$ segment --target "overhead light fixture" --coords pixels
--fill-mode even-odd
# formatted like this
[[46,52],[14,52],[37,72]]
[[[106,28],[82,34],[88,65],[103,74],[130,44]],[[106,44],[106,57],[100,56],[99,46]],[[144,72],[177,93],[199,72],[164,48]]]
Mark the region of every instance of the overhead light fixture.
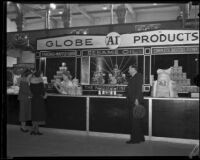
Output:
[[87,30],[85,30],[84,29],[83,34],[87,34]]
[[153,3],[154,6],[158,5],[156,4],[158,3]]
[[54,3],[50,3],[50,8],[52,9],[56,9],[56,5]]
[[107,10],[108,8],[105,4],[102,8],[103,10]]

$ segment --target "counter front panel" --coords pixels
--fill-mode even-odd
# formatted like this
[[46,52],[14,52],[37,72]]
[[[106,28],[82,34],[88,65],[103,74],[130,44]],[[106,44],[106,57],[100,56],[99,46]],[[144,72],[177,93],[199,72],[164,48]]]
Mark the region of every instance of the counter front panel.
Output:
[[[129,116],[127,102],[125,97],[109,96],[71,96],[56,94],[49,94],[46,100],[46,123],[44,127],[50,128],[67,129],[72,130],[89,131],[109,133],[125,134],[129,134]],[[199,99],[183,98],[157,98],[145,97],[144,103],[147,113],[144,119],[145,135],[147,136],[173,138],[192,139],[199,140]],[[17,99],[18,95],[7,95],[7,123],[19,125],[19,102]],[[31,122],[27,124],[31,126]]]
[[[92,131],[99,132],[114,133],[125,134],[129,134],[129,124],[130,126],[129,119],[129,115],[128,111],[127,100],[126,99],[106,98],[92,98],[91,96],[90,100],[89,117],[90,117],[89,122],[89,130]],[[145,135],[148,135],[148,100],[145,100],[145,107],[147,112],[146,116],[144,120],[145,131]]]
[[54,96],[48,96],[47,101],[47,109],[46,126],[44,127],[51,128],[67,129],[76,130],[86,130],[86,97],[74,97]]
[[152,136],[163,137],[191,139],[199,139],[199,101],[197,100],[163,100],[153,99],[152,102]]
[[11,95],[7,95],[7,103],[6,101],[7,105],[7,122],[8,124],[12,124],[19,125],[20,124],[19,119],[19,106],[18,95],[14,95],[15,94]]

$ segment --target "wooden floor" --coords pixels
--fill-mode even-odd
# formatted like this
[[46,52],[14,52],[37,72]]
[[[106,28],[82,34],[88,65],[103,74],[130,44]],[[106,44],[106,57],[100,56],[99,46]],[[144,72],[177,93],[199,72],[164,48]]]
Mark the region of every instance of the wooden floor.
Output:
[[54,131],[53,132],[45,128],[41,128],[41,132],[45,134],[41,136],[34,136],[29,133],[23,133],[19,130],[19,126],[15,125],[7,125],[7,154],[8,158],[17,157],[41,157],[45,156],[50,157],[57,156],[55,157],[66,156],[188,156],[193,149],[194,145],[188,144],[181,144],[165,142],[151,141],[145,141],[144,143],[136,144],[127,144],[125,143],[127,139],[121,138],[109,138],[93,136],[83,135],[75,135],[67,133],[62,133]]

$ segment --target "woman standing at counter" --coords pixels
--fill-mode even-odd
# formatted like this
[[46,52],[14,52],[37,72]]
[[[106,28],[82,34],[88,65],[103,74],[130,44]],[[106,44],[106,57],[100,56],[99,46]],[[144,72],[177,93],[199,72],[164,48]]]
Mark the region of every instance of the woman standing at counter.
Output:
[[29,70],[27,70],[22,73],[22,77],[20,79],[19,90],[18,99],[20,102],[19,116],[19,120],[21,124],[20,130],[23,132],[28,132],[28,130],[26,128],[26,121],[32,120],[31,119],[31,99],[30,99],[32,95],[29,87],[29,81],[32,74]]
[[38,71],[34,73],[32,79],[31,77],[30,85],[30,89],[32,93],[33,97],[32,95],[31,105],[32,103],[32,110],[31,114],[32,116],[33,132],[32,130],[31,135],[41,135],[43,134],[39,132],[39,122],[45,122],[46,111],[45,110],[45,104],[44,100],[45,96],[45,90],[43,80],[41,76],[39,75],[41,75],[40,71]]
[[138,67],[135,65],[130,65],[129,68],[129,73],[131,76],[131,77],[128,82],[127,95],[127,97],[129,109],[130,127],[130,135],[131,133],[130,140],[126,142],[129,144],[140,143],[140,142],[145,141],[144,134],[144,128],[143,119],[140,119],[134,118],[134,114],[133,113],[135,106],[140,105],[138,104],[143,104],[143,98],[142,87],[143,79],[142,74],[138,73]]

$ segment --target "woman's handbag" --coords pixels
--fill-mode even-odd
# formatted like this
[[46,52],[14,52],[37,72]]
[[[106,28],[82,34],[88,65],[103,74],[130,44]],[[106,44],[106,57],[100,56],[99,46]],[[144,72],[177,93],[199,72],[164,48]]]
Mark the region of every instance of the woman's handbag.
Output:
[[133,117],[136,119],[140,119],[144,118],[146,114],[146,110],[144,106],[140,104],[138,105],[136,105],[133,109]]

